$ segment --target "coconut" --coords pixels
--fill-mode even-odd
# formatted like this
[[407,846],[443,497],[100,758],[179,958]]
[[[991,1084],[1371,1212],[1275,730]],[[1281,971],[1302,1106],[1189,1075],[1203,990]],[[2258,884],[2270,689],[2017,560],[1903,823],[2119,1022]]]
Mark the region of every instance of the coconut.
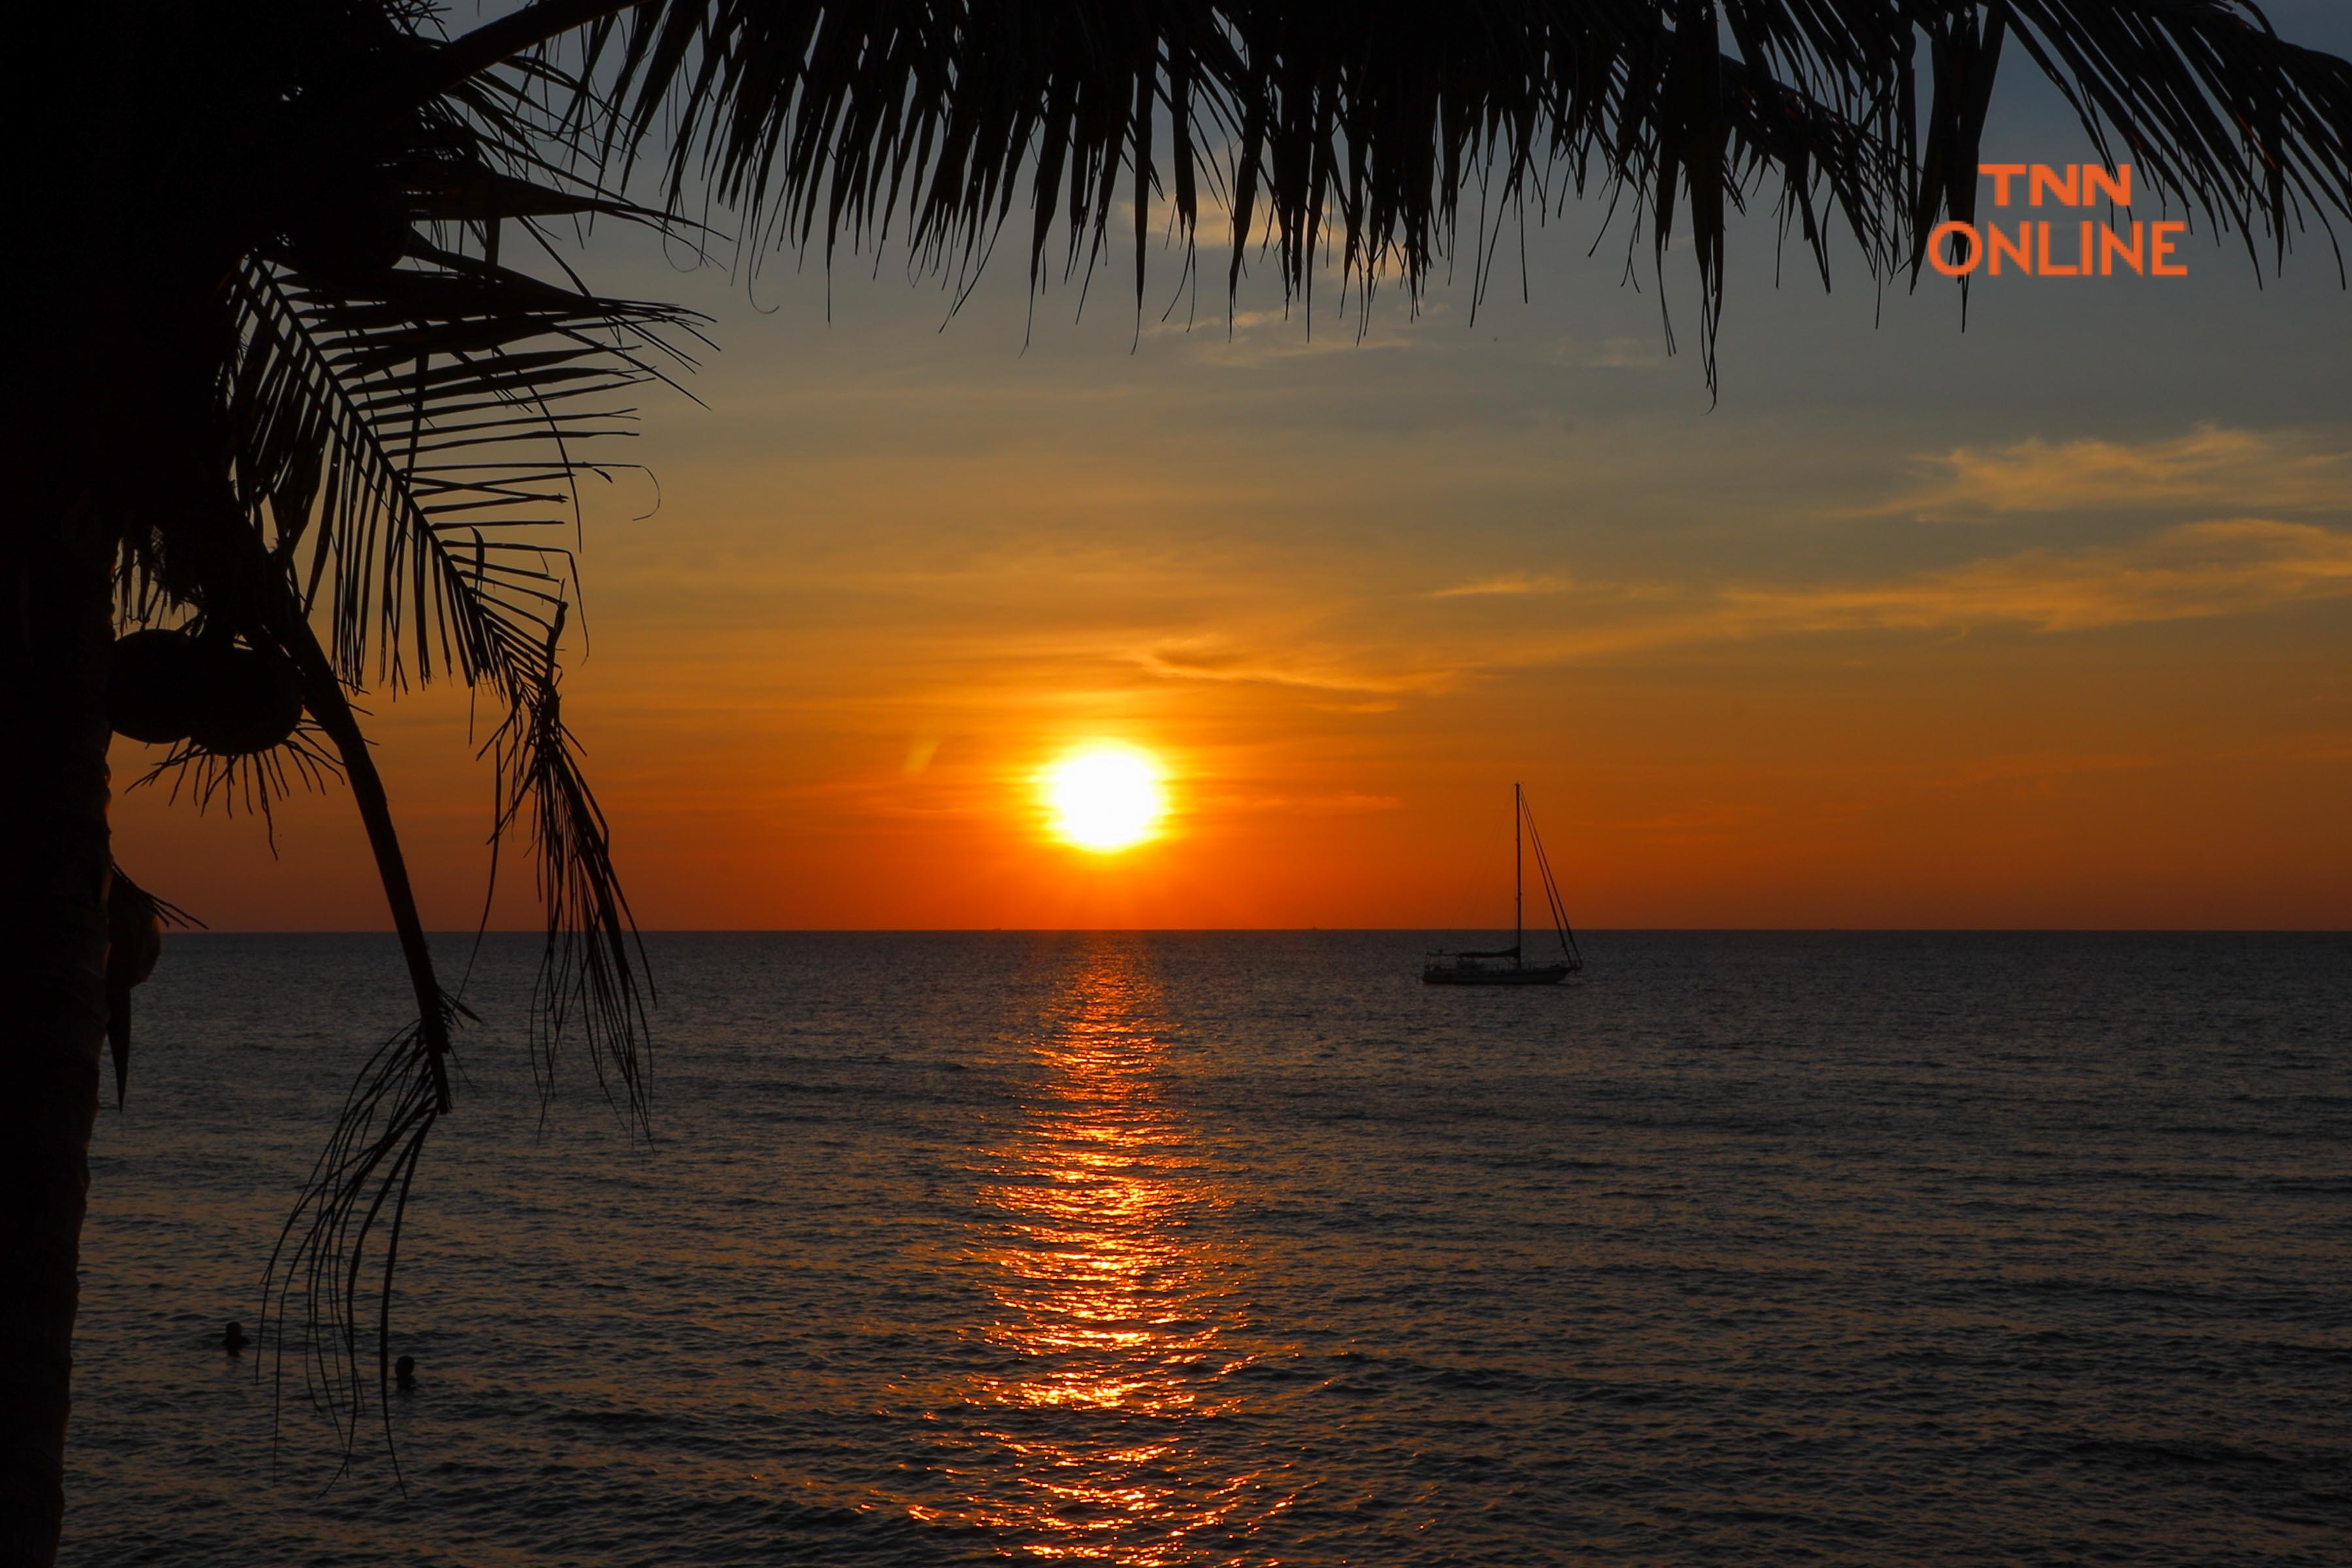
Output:
[[134,632],[115,640],[110,652],[108,682],[108,712],[112,730],[136,741],[167,744],[187,739],[195,722],[205,679],[205,655],[195,638],[179,631],[149,629]]
[[188,737],[205,750],[224,756],[264,752],[287,741],[299,724],[304,709],[299,679],[291,662],[278,652],[222,643],[206,648],[203,680]]
[[407,198],[387,171],[368,169],[311,190],[287,225],[284,254],[299,270],[337,288],[363,289],[393,269],[406,253],[412,236]]

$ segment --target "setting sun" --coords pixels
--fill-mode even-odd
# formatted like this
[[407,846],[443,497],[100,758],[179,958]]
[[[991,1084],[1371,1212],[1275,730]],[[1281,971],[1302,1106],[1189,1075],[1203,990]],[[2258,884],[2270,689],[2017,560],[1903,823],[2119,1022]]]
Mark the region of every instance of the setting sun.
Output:
[[1098,743],[1064,756],[1045,772],[1042,782],[1054,832],[1066,842],[1101,853],[1123,849],[1154,837],[1166,805],[1160,766],[1146,753],[1124,745]]

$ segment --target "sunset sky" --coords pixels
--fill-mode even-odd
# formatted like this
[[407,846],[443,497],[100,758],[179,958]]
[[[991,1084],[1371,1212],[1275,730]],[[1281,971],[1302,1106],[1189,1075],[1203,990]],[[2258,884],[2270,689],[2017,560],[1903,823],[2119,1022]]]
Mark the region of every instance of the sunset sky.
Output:
[[[1719,404],[1703,381],[1690,253],[1670,255],[1666,284],[1683,353],[1668,357],[1645,251],[1624,286],[1626,232],[1585,205],[1528,232],[1525,303],[1511,247],[1474,320],[1466,264],[1412,316],[1401,289],[1379,295],[1364,332],[1327,275],[1309,324],[1261,266],[1227,331],[1222,239],[1204,234],[1195,308],[1173,250],[1157,258],[1140,330],[1116,245],[1079,317],[1075,284],[1028,303],[1010,246],[961,313],[899,254],[729,275],[614,231],[593,237],[584,270],[604,289],[691,302],[717,319],[694,403],[656,390],[620,459],[650,468],[593,489],[583,560],[586,626],[564,692],[647,928],[1466,926],[1507,921],[1511,782],[1524,781],[1580,925],[2341,927],[2352,922],[2352,306],[2325,236],[2309,236],[2260,288],[2238,237],[2192,237],[2188,279],[1979,279],[1963,334],[1953,285],[1877,292],[1849,250],[1830,294],[1762,216],[1733,231]],[[274,860],[258,822],[118,793],[118,856],[132,875],[223,929],[378,929],[387,922],[356,819],[341,791],[280,808]],[[489,783],[467,740],[462,691],[367,700],[430,925],[469,927],[481,905]],[[1116,854],[1058,841],[1036,781],[1057,755],[1097,740],[1139,747],[1165,771],[1163,832]],[[2061,163],[2090,155],[2020,57],[2010,61],[1987,157]],[[2352,52],[2352,17],[2315,1],[2272,9],[2290,37]],[[152,758],[118,737],[118,791]]]

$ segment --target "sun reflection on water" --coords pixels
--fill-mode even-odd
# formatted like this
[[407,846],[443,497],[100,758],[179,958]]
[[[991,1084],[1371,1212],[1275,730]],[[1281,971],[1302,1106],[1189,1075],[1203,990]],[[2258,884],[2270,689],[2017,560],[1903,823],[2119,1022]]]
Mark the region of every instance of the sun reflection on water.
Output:
[[1239,1402],[1219,1384],[1251,1358],[1229,1342],[1241,1319],[1225,1294],[1234,1269],[1198,1225],[1230,1201],[1160,1091],[1157,991],[1135,952],[1107,943],[1091,952],[1035,1049],[1038,1077],[1018,1127],[982,1163],[983,1241],[971,1255],[985,1271],[994,1314],[972,1336],[998,1353],[954,1395],[971,1419],[975,1448],[947,1468],[956,1503],[913,1510],[919,1519],[986,1530],[1006,1547],[1042,1560],[1108,1563],[1143,1567],[1243,1562],[1252,1528],[1286,1504],[1245,1466],[1219,1461],[1210,1438],[1213,1423]]

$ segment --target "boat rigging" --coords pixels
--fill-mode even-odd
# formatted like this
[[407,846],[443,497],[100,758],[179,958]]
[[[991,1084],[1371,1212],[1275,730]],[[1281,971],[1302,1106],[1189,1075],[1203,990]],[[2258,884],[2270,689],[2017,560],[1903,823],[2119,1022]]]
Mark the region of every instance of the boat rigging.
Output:
[[[1520,785],[1514,783],[1514,941],[1508,949],[1433,952],[1423,972],[1423,984],[1493,985],[1557,984],[1584,967],[1534,819]],[[1559,946],[1559,959],[1538,963],[1528,963],[1525,951],[1524,894],[1525,847],[1530,845]]]

